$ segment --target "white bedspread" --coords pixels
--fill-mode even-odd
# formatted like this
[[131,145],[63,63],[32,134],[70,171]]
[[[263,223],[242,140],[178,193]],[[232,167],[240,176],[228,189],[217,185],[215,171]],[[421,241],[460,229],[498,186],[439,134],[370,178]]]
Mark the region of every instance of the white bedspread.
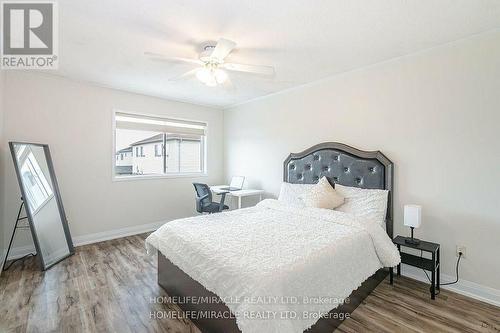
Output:
[[175,220],[164,225],[145,240],[150,254],[154,247],[192,278],[220,297],[235,315],[239,328],[243,333],[282,332],[302,332],[317,321],[319,315],[327,313],[334,308],[364,281],[381,267],[393,267],[400,262],[399,253],[381,226],[377,224],[356,220],[353,215],[332,210],[313,208],[292,208],[278,201],[267,199],[254,207],[222,213]]

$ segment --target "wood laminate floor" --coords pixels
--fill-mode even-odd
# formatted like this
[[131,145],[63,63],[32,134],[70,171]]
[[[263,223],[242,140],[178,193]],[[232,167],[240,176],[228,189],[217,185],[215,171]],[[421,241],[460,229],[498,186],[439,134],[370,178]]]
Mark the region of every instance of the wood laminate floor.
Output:
[[[200,332],[189,320],[158,318],[158,313],[175,313],[179,310],[175,305],[156,302],[158,296],[168,296],[157,283],[156,256],[150,257],[145,254],[144,245],[145,235],[137,235],[76,248],[76,254],[45,272],[39,271],[34,258],[27,259],[24,263],[17,263],[0,277],[0,332],[168,332],[191,333]],[[396,278],[394,286],[390,286],[387,280],[381,283],[372,293],[339,328],[336,332],[500,332],[500,308],[443,290],[434,302],[430,300],[427,285],[405,278]]]

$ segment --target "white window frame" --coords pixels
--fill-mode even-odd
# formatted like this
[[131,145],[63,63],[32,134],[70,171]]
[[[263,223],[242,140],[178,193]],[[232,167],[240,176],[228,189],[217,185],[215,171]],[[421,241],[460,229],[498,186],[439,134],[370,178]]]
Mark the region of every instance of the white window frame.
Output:
[[199,172],[181,173],[176,173],[152,175],[137,175],[121,176],[115,174],[115,170],[116,162],[114,158],[116,151],[116,113],[125,113],[133,115],[148,117],[155,117],[164,118],[181,121],[199,122],[200,120],[173,117],[165,115],[142,113],[131,111],[127,111],[120,109],[113,109],[111,123],[112,121],[112,155],[111,162],[112,181],[121,181],[144,180],[157,179],[180,178],[189,178],[208,177],[208,161],[207,157],[208,153],[208,138],[210,125],[208,121],[202,120],[206,124],[205,135],[203,138],[203,142],[202,159],[201,157],[203,171]]

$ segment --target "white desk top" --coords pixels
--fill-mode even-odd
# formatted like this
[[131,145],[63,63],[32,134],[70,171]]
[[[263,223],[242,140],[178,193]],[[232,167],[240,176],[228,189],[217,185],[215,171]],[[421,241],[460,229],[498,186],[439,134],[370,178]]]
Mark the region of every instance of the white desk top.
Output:
[[[264,190],[252,189],[244,189],[235,191],[230,191],[226,194],[237,197],[242,197],[255,195],[259,195],[264,193]],[[215,185],[217,186],[212,186],[210,187],[211,189],[214,193],[218,193],[225,192],[225,190],[221,190],[221,188],[226,187],[230,187],[227,185]]]

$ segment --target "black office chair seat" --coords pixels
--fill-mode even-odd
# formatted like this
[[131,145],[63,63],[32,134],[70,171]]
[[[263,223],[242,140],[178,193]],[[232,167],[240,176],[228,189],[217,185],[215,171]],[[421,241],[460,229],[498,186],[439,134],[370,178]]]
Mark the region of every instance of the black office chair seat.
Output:
[[[215,202],[213,202],[205,206],[203,206],[203,212],[215,213],[220,212],[220,204]],[[226,205],[223,205],[223,210],[227,210],[230,208]]]
[[220,203],[214,202],[212,200],[212,193],[209,186],[207,184],[197,183],[193,183],[196,193],[196,208],[197,212],[202,213],[210,213],[208,214],[222,212],[223,210],[227,210],[230,208],[226,205],[224,205],[225,196],[227,192],[217,193],[221,195],[221,199]]

